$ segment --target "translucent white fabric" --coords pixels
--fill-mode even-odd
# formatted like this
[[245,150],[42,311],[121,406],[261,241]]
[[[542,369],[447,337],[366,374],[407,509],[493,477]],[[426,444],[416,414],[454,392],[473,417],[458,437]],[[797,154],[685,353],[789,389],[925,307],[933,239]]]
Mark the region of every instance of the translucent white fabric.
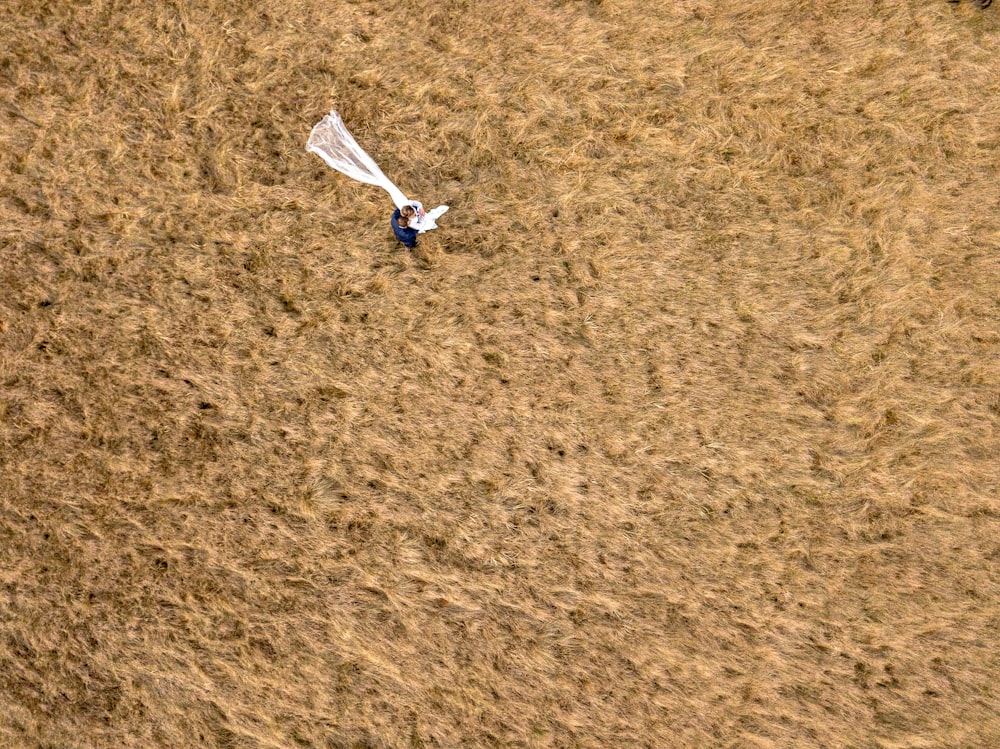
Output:
[[416,216],[410,220],[409,226],[418,230],[419,234],[437,228],[436,219],[448,211],[449,206],[443,205],[422,213],[423,207],[421,201],[410,201],[409,204],[412,205],[417,212]]
[[316,154],[334,169],[358,181],[386,189],[398,209],[411,203],[406,197],[385,175],[374,161],[357,143],[346,127],[340,115],[334,110],[327,115],[313,128],[306,145],[306,150]]

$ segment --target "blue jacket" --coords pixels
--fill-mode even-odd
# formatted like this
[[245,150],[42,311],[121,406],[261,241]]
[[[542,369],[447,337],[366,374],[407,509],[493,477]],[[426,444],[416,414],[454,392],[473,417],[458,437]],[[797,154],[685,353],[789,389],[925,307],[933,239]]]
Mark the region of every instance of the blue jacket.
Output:
[[418,230],[410,227],[401,227],[398,222],[402,212],[397,208],[394,212],[391,219],[391,224],[395,237],[405,246],[409,248],[415,247],[417,243]]

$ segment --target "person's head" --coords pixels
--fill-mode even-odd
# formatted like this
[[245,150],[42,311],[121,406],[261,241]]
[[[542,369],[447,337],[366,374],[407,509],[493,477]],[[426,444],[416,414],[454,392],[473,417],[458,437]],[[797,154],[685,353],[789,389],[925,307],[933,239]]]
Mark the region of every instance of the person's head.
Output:
[[402,218],[403,217],[408,220],[415,216],[416,212],[412,205],[405,205],[400,209]]

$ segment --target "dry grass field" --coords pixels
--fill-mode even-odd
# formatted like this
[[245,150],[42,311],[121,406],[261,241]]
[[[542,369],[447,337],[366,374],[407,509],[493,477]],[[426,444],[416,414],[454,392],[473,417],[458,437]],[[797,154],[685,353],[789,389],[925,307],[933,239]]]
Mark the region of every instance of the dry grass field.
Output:
[[[1000,10],[938,0],[675,0],[258,0],[3,0],[0,24],[0,748],[763,747],[1000,747]],[[336,173],[303,149],[312,125],[334,107],[387,175],[412,197],[453,207],[412,255],[391,238],[388,195]]]

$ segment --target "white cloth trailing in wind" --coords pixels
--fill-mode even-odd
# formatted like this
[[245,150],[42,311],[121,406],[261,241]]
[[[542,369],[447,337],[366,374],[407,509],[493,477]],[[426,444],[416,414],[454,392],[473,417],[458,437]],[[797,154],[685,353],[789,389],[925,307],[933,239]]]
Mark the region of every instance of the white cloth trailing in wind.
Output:
[[413,200],[408,202],[416,211],[416,216],[411,219],[409,225],[412,228],[417,229],[418,233],[422,233],[437,228],[436,219],[449,210],[449,206],[442,205],[429,211],[424,212],[422,202]]
[[375,162],[357,143],[346,127],[341,116],[333,109],[313,128],[306,145],[306,150],[316,154],[334,169],[360,182],[381,187],[387,191],[398,208],[411,204],[402,191],[389,180]]

